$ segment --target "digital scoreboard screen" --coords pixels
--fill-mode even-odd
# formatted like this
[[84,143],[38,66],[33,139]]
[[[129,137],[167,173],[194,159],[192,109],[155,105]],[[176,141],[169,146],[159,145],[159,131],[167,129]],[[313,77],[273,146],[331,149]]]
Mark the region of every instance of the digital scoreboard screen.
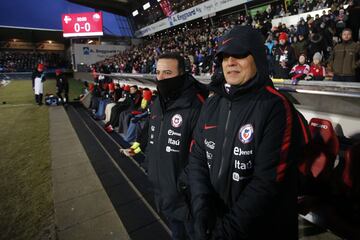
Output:
[[87,13],[67,14],[63,14],[62,17],[63,37],[71,37],[94,36],[103,36],[103,21],[101,12],[85,12]]

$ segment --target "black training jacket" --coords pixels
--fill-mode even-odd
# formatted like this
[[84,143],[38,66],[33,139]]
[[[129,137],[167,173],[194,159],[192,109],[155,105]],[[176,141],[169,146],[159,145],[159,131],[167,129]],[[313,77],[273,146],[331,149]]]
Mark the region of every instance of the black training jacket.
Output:
[[184,220],[188,212],[188,208],[185,202],[184,196],[179,192],[177,187],[180,175],[184,175],[184,169],[188,162],[188,155],[194,127],[195,127],[201,109],[203,98],[199,93],[198,84],[190,75],[186,75],[186,80],[183,89],[178,90],[180,94],[176,99],[169,102],[165,105],[160,96],[155,99],[154,103],[151,107],[151,112],[149,124],[148,141],[146,152],[146,159],[149,179],[153,187],[157,208],[167,216],[175,219]]
[[287,98],[280,93],[274,88],[269,76],[263,38],[253,37],[253,31],[237,35],[235,30],[226,37],[229,41],[223,41],[219,51],[231,51],[227,44],[230,40],[241,42],[243,48],[249,51],[255,61],[257,72],[254,77],[242,85],[238,86],[225,87],[225,80],[223,75],[219,74],[218,78],[210,85],[215,94],[204,103],[197,125],[194,131],[194,139],[189,157],[188,176],[191,193],[193,215],[195,219],[195,231],[199,238],[208,238],[203,228],[210,230],[212,239],[284,239],[289,240],[298,238],[297,224],[297,164],[301,155],[306,136],[306,126],[303,122],[301,116]]
[[63,75],[65,74],[61,74],[57,76],[56,77],[56,82],[57,92],[61,92],[64,91],[66,93],[70,92],[69,91],[69,86],[68,79]]
[[189,164],[189,184],[191,188],[193,211],[194,217],[214,215],[214,222],[218,218],[213,231],[213,239],[297,239],[297,165],[304,143],[305,126],[301,120],[301,116],[287,99],[270,85],[244,92],[238,91],[231,98],[221,89],[205,102],[196,128],[194,132],[194,140],[191,150]]

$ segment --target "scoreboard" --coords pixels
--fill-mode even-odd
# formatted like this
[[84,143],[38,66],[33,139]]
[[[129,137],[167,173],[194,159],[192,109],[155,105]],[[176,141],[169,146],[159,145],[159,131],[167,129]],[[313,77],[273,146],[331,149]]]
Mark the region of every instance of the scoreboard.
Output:
[[87,13],[67,14],[63,14],[62,17],[63,37],[72,37],[93,36],[103,36],[103,27],[102,12],[85,12]]

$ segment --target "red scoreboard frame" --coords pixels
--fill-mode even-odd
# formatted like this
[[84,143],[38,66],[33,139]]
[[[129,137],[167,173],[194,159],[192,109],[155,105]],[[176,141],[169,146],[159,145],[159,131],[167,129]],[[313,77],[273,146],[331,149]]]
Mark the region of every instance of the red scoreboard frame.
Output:
[[62,15],[63,37],[72,37],[93,36],[103,36],[103,27],[102,12],[84,12],[86,13],[68,14],[64,14]]

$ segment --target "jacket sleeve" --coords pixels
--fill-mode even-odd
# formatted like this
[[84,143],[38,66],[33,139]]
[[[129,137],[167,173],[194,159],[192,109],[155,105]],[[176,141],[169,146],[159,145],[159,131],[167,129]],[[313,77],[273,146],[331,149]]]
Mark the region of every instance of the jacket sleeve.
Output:
[[291,160],[288,156],[292,134],[292,125],[295,120],[291,106],[284,98],[282,103],[277,101],[265,118],[265,125],[262,132],[260,132],[261,136],[256,152],[253,176],[249,183],[241,193],[227,213],[222,219],[217,222],[213,232],[213,239],[240,239],[247,238],[253,229],[255,223],[268,214],[271,209],[275,204],[280,193],[279,188],[284,180],[285,174],[290,165],[294,170],[294,165],[289,161]]

